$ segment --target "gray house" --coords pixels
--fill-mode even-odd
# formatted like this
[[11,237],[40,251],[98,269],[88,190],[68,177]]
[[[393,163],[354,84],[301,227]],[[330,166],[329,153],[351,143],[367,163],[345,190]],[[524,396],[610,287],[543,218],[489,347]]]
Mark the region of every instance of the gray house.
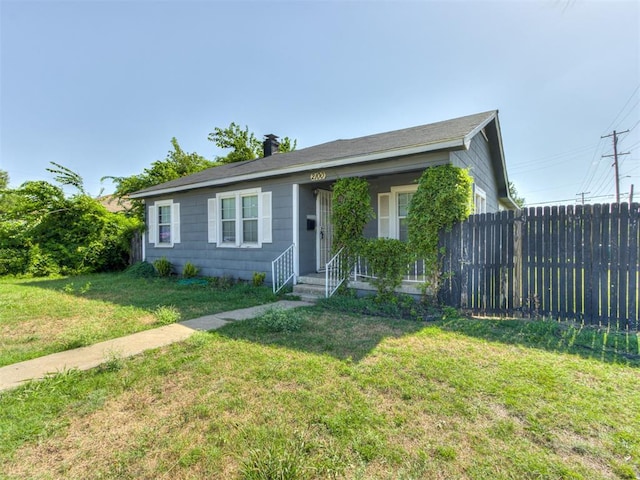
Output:
[[331,185],[339,178],[357,176],[367,178],[376,217],[366,228],[365,235],[405,239],[407,234],[405,218],[410,200],[417,187],[417,180],[426,168],[449,163],[461,167],[468,167],[473,178],[476,214],[517,208],[510,196],[497,110],[441,122],[347,140],[338,140],[287,153],[278,153],[277,136],[266,135],[263,158],[216,167],[136,192],[131,197],[145,200],[147,223],[143,256],[150,262],[165,256],[180,271],[187,261],[200,268],[203,275],[251,279],[254,272],[267,272],[267,283],[295,279],[300,276],[325,270],[332,252]]

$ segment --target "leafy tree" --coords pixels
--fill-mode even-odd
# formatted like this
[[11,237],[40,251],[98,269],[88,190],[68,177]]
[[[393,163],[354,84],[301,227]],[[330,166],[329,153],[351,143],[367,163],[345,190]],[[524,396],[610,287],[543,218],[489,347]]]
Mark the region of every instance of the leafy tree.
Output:
[[[133,192],[147,188],[210,168],[219,165],[218,162],[211,161],[194,152],[190,153],[184,151],[180,146],[177,140],[174,136],[171,140],[173,149],[168,152],[165,159],[153,162],[151,167],[147,168],[140,174],[124,177],[103,177],[102,180],[110,178],[116,185],[115,196],[121,199]],[[132,207],[130,213],[142,220],[144,210],[142,202],[135,200],[131,200]]]
[[9,175],[7,171],[0,169],[0,190],[4,190],[8,188],[9,182]]
[[8,172],[0,169],[0,214],[9,210],[14,203],[14,199],[11,191],[9,188],[9,176]]
[[222,157],[217,157],[217,161],[224,163],[232,163],[254,159],[261,156],[262,147],[262,143],[255,137],[254,133],[249,131],[248,126],[243,129],[233,121],[227,128],[214,127],[214,131],[209,134],[208,139],[221,149],[233,149],[230,153]]
[[57,168],[47,168],[46,170],[57,175],[53,178],[60,184],[74,187],[82,194],[86,194],[84,187],[83,180],[80,175],[65,167],[61,165],[54,162],[49,162]]
[[518,192],[513,182],[509,181],[509,192],[511,197],[519,208],[524,208],[524,207],[526,203],[525,198],[519,196]]
[[[263,156],[263,144],[247,126],[243,129],[233,121],[227,128],[214,127],[214,131],[209,134],[208,139],[220,148],[233,150],[225,156],[219,157],[216,160],[221,163],[231,163],[259,158]],[[285,137],[279,141],[279,153],[285,153],[295,150],[297,144],[297,140],[293,140],[288,137]]]
[[44,181],[27,181],[17,189],[10,191],[12,202],[9,208],[0,211],[0,274],[20,274],[47,275],[61,273],[65,274],[119,269],[127,266],[130,237],[140,224],[136,219],[109,212],[95,199],[86,194],[81,177],[67,168],[54,163],[54,168],[48,170],[56,174],[56,181],[61,185],[73,185],[78,193],[66,198],[61,186]]

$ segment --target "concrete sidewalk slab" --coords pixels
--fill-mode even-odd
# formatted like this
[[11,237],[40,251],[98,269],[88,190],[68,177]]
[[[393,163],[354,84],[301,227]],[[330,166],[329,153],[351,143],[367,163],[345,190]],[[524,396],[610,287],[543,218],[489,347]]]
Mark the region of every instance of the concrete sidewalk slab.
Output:
[[218,329],[229,322],[257,317],[265,311],[276,306],[287,309],[312,305],[308,302],[283,300],[275,303],[215,314],[157,328],[102,342],[89,346],[57,353],[6,366],[0,368],[0,391],[14,388],[29,380],[40,379],[67,370],[73,369],[86,370],[97,366],[112,358],[127,358],[141,353],[147,350],[161,347],[185,340],[198,331],[206,331]]

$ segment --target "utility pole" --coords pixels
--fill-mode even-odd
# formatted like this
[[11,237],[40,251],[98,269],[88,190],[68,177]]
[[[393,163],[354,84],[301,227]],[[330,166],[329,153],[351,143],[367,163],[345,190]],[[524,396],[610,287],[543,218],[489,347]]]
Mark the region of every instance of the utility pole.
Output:
[[615,198],[616,203],[620,203],[619,182],[619,170],[618,155],[626,155],[630,152],[622,153],[618,153],[617,150],[618,135],[629,132],[628,130],[621,132],[617,132],[615,129],[612,134],[601,136],[601,138],[613,137],[613,149],[614,151],[613,155],[604,155],[601,157],[613,157],[614,161],[613,165],[615,170]]
[[585,195],[592,193],[590,192],[581,192],[575,195],[580,195],[582,200],[582,205],[586,204],[585,203]]
[[634,186],[634,184],[631,184],[630,188],[629,199],[629,206],[631,206],[633,202]]

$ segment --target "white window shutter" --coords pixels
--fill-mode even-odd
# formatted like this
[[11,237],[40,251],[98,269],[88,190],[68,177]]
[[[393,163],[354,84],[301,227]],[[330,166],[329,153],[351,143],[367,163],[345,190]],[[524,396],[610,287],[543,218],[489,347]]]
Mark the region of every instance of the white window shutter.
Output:
[[383,193],[378,195],[378,238],[390,238],[390,193]]
[[218,217],[217,212],[217,198],[211,198],[207,200],[208,206],[208,243],[218,243],[217,234],[217,221]]
[[157,210],[155,206],[149,206],[148,211],[148,215],[147,222],[149,243],[155,245],[157,242]]
[[261,228],[261,243],[272,243],[272,192],[262,192],[261,195],[261,212],[259,212],[260,216]]
[[172,239],[172,243],[175,244],[180,243],[181,239],[180,238],[180,203],[173,203],[171,212],[172,216],[171,221],[172,219],[172,227],[171,231]]

